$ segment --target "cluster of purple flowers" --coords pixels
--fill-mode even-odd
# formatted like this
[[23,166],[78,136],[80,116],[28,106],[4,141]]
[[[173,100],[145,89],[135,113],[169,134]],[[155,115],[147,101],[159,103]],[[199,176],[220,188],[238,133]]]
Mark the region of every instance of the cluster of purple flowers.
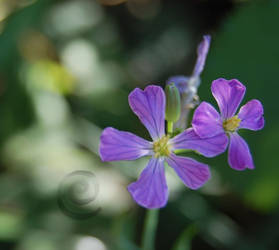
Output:
[[[210,179],[210,171],[208,165],[199,162],[191,158],[177,155],[177,150],[184,149],[196,151],[206,157],[214,157],[224,152],[228,145],[228,163],[234,170],[254,169],[253,160],[248,146],[244,139],[237,133],[239,129],[261,130],[264,126],[263,107],[259,100],[252,100],[241,107],[236,116],[236,112],[245,93],[245,86],[237,80],[227,80],[220,78],[212,82],[211,90],[220,110],[220,114],[208,102],[202,102],[196,109],[193,116],[191,127],[174,136],[170,133],[165,133],[165,118],[166,98],[164,90],[160,86],[150,85],[143,90],[136,88],[129,95],[129,105],[149,132],[153,141],[148,141],[131,133],[120,131],[111,127],[105,128],[100,139],[100,157],[104,161],[134,160],[144,156],[151,156],[150,160],[137,181],[130,184],[128,190],[134,199],[139,205],[151,209],[159,208],[166,205],[168,197],[168,190],[164,170],[165,163],[172,167],[185,185],[191,189],[198,189]],[[210,37],[206,35],[198,50],[198,60],[192,76],[184,79],[181,84],[181,77],[173,78],[173,81],[178,88],[182,97],[182,110],[183,108],[183,94],[189,92],[189,82],[196,84],[199,80],[199,76],[203,69],[210,42]]]

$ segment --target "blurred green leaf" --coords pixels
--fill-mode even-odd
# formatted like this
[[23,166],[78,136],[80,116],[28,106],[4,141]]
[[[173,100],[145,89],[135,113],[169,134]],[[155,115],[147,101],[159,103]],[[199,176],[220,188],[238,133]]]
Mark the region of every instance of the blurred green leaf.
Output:
[[197,228],[195,224],[190,224],[181,234],[178,238],[173,248],[173,250],[191,250],[191,243],[193,238],[197,233],[198,232]]
[[21,214],[9,212],[8,211],[0,210],[0,240],[14,240],[19,238],[23,232],[24,228],[23,222],[23,218]]

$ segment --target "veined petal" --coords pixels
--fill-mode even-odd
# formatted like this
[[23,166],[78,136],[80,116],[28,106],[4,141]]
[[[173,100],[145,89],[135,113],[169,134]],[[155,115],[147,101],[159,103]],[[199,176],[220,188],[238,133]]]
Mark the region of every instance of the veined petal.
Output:
[[240,128],[244,128],[252,130],[259,130],[263,128],[264,126],[264,120],[263,116],[264,110],[263,112],[263,107],[260,101],[259,101],[255,99],[248,102],[243,106],[240,109],[240,110],[238,114],[238,118],[242,120],[241,121],[239,127]]
[[146,208],[152,209],[164,207],[166,205],[168,197],[168,189],[165,176],[164,169],[164,158],[151,158],[146,168],[142,172],[138,180],[132,183],[128,186],[128,190],[132,196],[135,201],[140,205]]
[[154,85],[150,85],[143,90],[137,88],[130,93],[129,98],[129,102],[130,106],[134,113],[138,116],[140,120],[145,126],[148,130],[153,140],[156,140],[162,137],[165,133],[165,125],[164,121],[165,117],[165,110],[166,100],[164,92],[162,88]]
[[203,70],[207,55],[209,50],[211,38],[210,35],[207,35],[203,36],[203,41],[199,44],[197,52],[198,53],[198,57],[196,63],[193,73],[194,76],[199,76]]
[[228,158],[229,164],[233,169],[238,170],[244,170],[245,168],[254,169],[254,166],[252,156],[250,152],[249,147],[243,138],[236,133],[238,132],[235,132],[230,135],[230,141],[228,154]]
[[174,169],[177,174],[181,179],[186,186],[192,189],[197,189],[204,185],[206,181],[208,181],[210,177],[210,173],[208,165],[206,165],[195,160],[187,157],[183,157],[177,156],[173,153],[170,157],[166,159],[168,164]]
[[244,85],[237,80],[236,79],[228,80],[221,78],[212,82],[211,90],[213,95],[217,102],[221,113],[222,118],[225,119],[232,117],[235,113],[238,107],[244,96],[246,89]]
[[99,151],[102,161],[110,161],[129,160],[133,160],[141,157],[147,155],[151,155],[152,151],[152,144],[149,142],[131,133],[127,132],[120,131],[111,127],[107,127],[102,133],[100,140],[100,144]]
[[213,106],[206,102],[202,102],[197,108],[194,113],[192,121],[192,126],[195,132],[202,138],[214,137],[214,136],[225,133],[223,128],[222,125],[222,121],[220,116]]
[[193,128],[190,128],[171,139],[170,142],[172,144],[172,148],[173,150],[180,149],[189,149],[198,151],[201,154],[207,157],[213,157],[224,152],[226,149],[228,142],[228,138],[226,134],[222,133],[216,136],[208,138],[202,138],[198,136],[195,132]]

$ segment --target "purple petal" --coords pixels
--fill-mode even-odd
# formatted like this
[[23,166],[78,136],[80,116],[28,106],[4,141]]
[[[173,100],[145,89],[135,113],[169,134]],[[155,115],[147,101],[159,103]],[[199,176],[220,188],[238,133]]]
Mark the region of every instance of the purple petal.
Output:
[[198,52],[198,57],[196,63],[193,73],[194,76],[199,76],[203,70],[204,68],[205,63],[207,55],[209,50],[211,38],[210,35],[206,35],[202,37],[204,40],[199,44],[197,54]]
[[240,108],[240,110],[238,116],[241,120],[239,128],[244,128],[252,130],[259,130],[263,128],[264,126],[264,120],[263,116],[264,110],[263,112],[263,107],[260,101],[254,99],[250,101]]
[[141,157],[147,155],[151,155],[152,149],[152,144],[149,142],[131,133],[127,132],[120,131],[114,128],[108,127],[102,133],[100,140],[100,144],[99,151],[102,161],[110,161],[129,160],[133,160]]
[[140,205],[147,208],[152,209],[164,207],[166,205],[168,197],[168,189],[165,176],[164,169],[164,158],[151,158],[146,168],[142,172],[138,180],[132,183],[128,186],[128,190],[132,196],[135,201]]
[[167,85],[168,84],[174,83],[175,85],[178,89],[181,94],[187,92],[189,87],[188,84],[189,86],[189,79],[191,78],[184,76],[172,76],[174,77],[170,77],[167,81]]
[[173,153],[170,158],[167,158],[167,163],[174,169],[177,174],[181,179],[186,186],[192,189],[197,189],[204,185],[206,181],[208,181],[210,177],[210,173],[208,165],[203,164],[193,159],[187,157],[183,157],[177,156]]
[[246,90],[245,86],[237,80],[236,79],[230,80],[228,80],[221,78],[214,81],[213,82],[211,88],[212,93],[216,100],[218,104],[221,114],[222,118],[225,119],[232,117],[235,113],[239,105],[242,100]]
[[227,146],[228,142],[228,138],[226,134],[222,133],[216,136],[208,138],[203,138],[203,139],[200,137],[195,133],[193,128],[189,128],[172,139],[170,141],[171,144],[173,144],[173,150],[180,149],[190,149],[198,151],[201,154],[207,157],[211,157],[215,156],[224,152]]
[[224,130],[222,126],[222,121],[220,116],[213,106],[206,102],[202,102],[197,108],[194,113],[192,121],[192,126],[194,130],[200,137],[205,138],[213,137],[219,134],[224,134]]
[[229,165],[234,169],[237,170],[244,170],[245,168],[254,169],[254,166],[252,157],[248,146],[244,139],[235,132],[230,135],[230,140],[228,156]]
[[166,103],[164,91],[160,86],[151,85],[142,90],[137,88],[130,93],[129,98],[129,103],[131,108],[148,130],[153,140],[156,140],[162,137],[165,133],[165,126],[164,122],[165,116],[165,103]]

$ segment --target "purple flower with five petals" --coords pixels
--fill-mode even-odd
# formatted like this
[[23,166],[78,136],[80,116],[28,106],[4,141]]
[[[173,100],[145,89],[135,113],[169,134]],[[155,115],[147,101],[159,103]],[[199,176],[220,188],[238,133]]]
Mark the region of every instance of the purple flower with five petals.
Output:
[[152,139],[152,142],[148,141],[128,132],[124,132],[110,127],[104,129],[100,139],[100,148],[99,150],[102,161],[109,161],[132,160],[145,156],[151,156],[151,158],[137,181],[132,183],[128,186],[128,190],[136,202],[140,205],[150,209],[159,208],[165,206],[168,198],[168,190],[164,170],[164,162],[171,166],[186,186],[192,189],[196,189],[200,187],[210,178],[210,174],[208,166],[193,159],[186,157],[177,156],[174,150],[181,149],[189,149],[197,151],[207,157],[212,157],[217,155],[224,151],[227,143],[227,137],[218,135],[210,138],[202,139],[196,134],[191,127],[173,138],[165,134],[165,105],[166,101],[165,94],[162,88],[158,86],[151,85],[142,90],[137,88],[130,93],[129,98],[129,103],[130,107],[147,129]]
[[263,107],[260,101],[255,99],[251,100],[241,107],[237,115],[236,112],[244,96],[246,90],[245,86],[236,79],[228,80],[220,78],[212,82],[211,90],[213,95],[216,100],[220,110],[220,115],[208,102],[202,102],[195,111],[192,122],[193,130],[202,138],[207,138],[209,137],[227,134],[229,139],[228,158],[229,165],[234,169],[239,170],[244,170],[245,168],[252,169],[254,168],[253,160],[248,146],[244,139],[238,134],[238,129],[261,130],[264,126]]

